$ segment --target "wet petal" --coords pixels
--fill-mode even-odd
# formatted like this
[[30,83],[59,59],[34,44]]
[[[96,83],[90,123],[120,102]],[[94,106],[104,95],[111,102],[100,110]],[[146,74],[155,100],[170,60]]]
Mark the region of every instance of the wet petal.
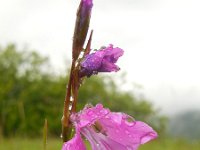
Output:
[[86,150],[86,148],[81,138],[80,133],[76,133],[74,137],[69,141],[64,143],[62,149],[63,150]]
[[98,133],[93,130],[93,129],[89,127],[85,127],[81,129],[81,133],[86,137],[91,144],[91,146],[92,150],[127,150],[127,148],[123,145],[102,134],[103,133]]
[[103,51],[106,51],[104,58],[106,60],[112,63],[116,63],[119,57],[123,55],[124,51],[120,48],[116,47],[117,48],[113,48],[113,45],[111,44]]
[[92,75],[92,74],[96,74],[99,72],[110,72],[115,71],[115,72],[119,70],[119,67],[115,64],[117,61],[119,57],[123,55],[123,50],[117,47],[115,48],[112,47],[114,46],[110,44],[109,46],[103,49],[97,51],[93,53],[88,55],[82,60],[81,64],[80,77],[88,76],[86,77],[88,77]]
[[127,115],[123,113],[110,113],[105,117],[100,119],[99,121],[103,127],[106,132],[107,136],[113,140],[127,147],[131,150],[135,150],[141,144],[143,144],[157,137],[157,133],[149,126],[145,123],[140,121],[129,121],[130,116]]
[[77,126],[77,127],[81,128],[86,126],[89,125],[94,124],[96,121],[105,116],[110,112],[108,109],[103,108],[103,105],[102,104],[98,104],[94,107],[88,108],[86,107],[80,112],[72,115],[71,118],[72,122],[74,122]]
[[137,150],[140,144],[143,144],[157,137],[157,134],[150,126],[143,122],[139,121],[134,121],[134,119],[128,115],[123,113],[110,112],[109,109],[105,109],[101,104],[98,104],[94,107],[86,107],[80,112],[71,116],[71,119],[77,128],[80,128],[80,132],[88,139],[91,144],[92,148],[92,150]]
[[87,55],[86,57],[81,64],[83,68],[88,69],[86,70],[91,71],[98,70],[98,69],[101,65],[102,59],[104,58],[100,57],[102,56],[96,55],[94,53],[90,55]]
[[120,68],[116,65],[113,63],[108,62],[110,61],[104,60],[103,59],[101,67],[99,68],[99,72],[109,72],[116,71],[114,72],[119,71]]

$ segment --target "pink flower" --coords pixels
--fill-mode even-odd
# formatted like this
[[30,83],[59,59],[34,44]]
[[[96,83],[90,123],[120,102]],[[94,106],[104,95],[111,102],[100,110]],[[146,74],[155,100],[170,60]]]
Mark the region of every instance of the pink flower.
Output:
[[71,115],[71,121],[73,122],[76,129],[76,133],[74,137],[69,141],[63,144],[62,150],[86,150],[86,147],[80,135],[81,134],[89,141],[93,150],[137,150],[140,144],[143,144],[157,137],[157,133],[149,126],[143,122],[139,121],[134,121],[133,118],[126,114],[122,113],[112,112],[111,113],[109,109],[103,108],[102,104],[98,104],[94,107],[85,107],[81,112]]
[[117,61],[119,57],[123,55],[123,50],[117,47],[115,48],[112,47],[114,46],[110,44],[109,46],[103,49],[97,51],[93,53],[86,56],[81,63],[81,69],[80,73],[81,77],[86,76],[91,76],[92,74],[96,74],[99,72],[110,72],[115,71],[115,72],[119,70],[120,68],[115,64]]

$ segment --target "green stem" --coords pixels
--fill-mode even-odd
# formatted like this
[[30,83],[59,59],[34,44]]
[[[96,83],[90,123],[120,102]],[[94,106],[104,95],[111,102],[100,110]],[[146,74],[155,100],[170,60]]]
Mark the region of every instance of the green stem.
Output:
[[43,150],[46,150],[47,148],[46,149],[47,145],[47,138],[48,124],[47,119],[45,119],[44,127],[43,132]]

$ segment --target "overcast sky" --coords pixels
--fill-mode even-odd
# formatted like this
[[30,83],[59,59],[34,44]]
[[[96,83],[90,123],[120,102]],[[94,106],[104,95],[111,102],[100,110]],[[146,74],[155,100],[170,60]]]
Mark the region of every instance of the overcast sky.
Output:
[[[126,79],[129,83],[135,82],[142,85],[143,89],[139,90],[158,107],[162,108],[163,112],[170,114],[181,110],[193,108],[200,109],[200,72],[199,68],[200,60],[200,1],[198,0],[94,0],[94,4],[90,26],[94,31],[92,48],[97,48],[111,43],[124,49],[125,53],[118,63],[121,68],[121,72],[127,72]],[[12,41],[20,47],[27,45],[32,49],[36,49],[42,54],[50,57],[52,62],[56,66],[58,73],[70,64],[63,63],[66,59],[70,59],[71,52],[70,52],[75,19],[75,15],[79,0],[9,0],[0,0],[0,45],[4,46]]]

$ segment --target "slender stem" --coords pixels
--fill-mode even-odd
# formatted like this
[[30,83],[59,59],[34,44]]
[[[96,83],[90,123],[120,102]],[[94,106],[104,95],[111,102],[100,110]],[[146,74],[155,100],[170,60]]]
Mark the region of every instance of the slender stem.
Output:
[[[71,130],[72,126],[70,122],[69,117],[71,112],[76,112],[76,106],[78,99],[78,91],[80,86],[79,69],[79,63],[76,67],[76,59],[75,61],[73,58],[70,72],[69,81],[67,87],[65,100],[64,102],[64,106],[62,122],[62,134],[63,142],[67,142],[65,141],[69,140],[69,135],[71,135]],[[90,34],[90,35],[86,48],[86,52],[85,50],[84,56],[88,54],[89,54],[90,50],[91,43],[93,31],[93,29]],[[70,99],[72,95],[73,96],[72,107],[70,111],[69,109],[70,103]]]
[[78,96],[79,82],[79,78],[78,71],[76,68],[74,71],[74,75],[72,87],[73,98],[72,109],[71,111],[74,112],[76,112],[76,107]]
[[[80,85],[80,81],[81,83],[79,75],[79,70],[77,69],[79,66],[81,64],[77,64],[79,65],[75,67],[78,67],[76,68],[75,69],[73,73],[74,76],[72,86],[72,91],[73,97],[72,110],[70,111],[75,112],[76,112],[76,106],[78,98],[78,92]],[[91,48],[90,50],[92,38],[93,33],[93,29],[90,33],[90,36],[86,46],[85,53],[84,51],[83,57],[85,57],[88,53],[89,55]]]
[[64,103],[64,109],[63,116],[68,117],[69,109],[68,111],[69,107],[71,94],[72,86],[73,76],[73,72],[75,64],[75,60],[74,62],[73,60],[70,72],[69,80],[66,92],[66,95]]
[[43,150],[46,150],[47,148],[47,134],[48,130],[47,132],[48,128],[47,119],[45,119],[44,127],[43,132]]
[[66,95],[64,102],[63,116],[61,122],[62,120],[62,136],[63,142],[67,142],[65,141],[69,140],[70,137],[69,137],[71,134],[71,124],[69,120],[70,113],[69,110],[70,100],[72,88],[73,74],[73,73],[75,66],[75,62],[73,59],[70,72],[69,81],[67,86]]

